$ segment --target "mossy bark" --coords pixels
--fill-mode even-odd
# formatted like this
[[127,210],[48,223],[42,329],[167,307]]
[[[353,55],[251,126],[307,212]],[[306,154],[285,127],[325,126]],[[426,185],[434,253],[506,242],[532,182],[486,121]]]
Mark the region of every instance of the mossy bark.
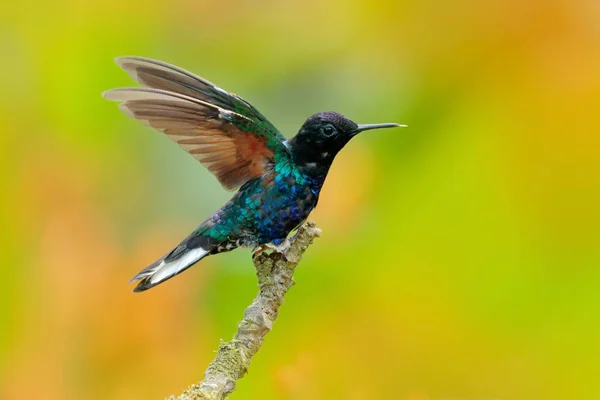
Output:
[[283,250],[275,250],[269,253],[265,252],[257,255],[253,259],[257,274],[258,280],[259,293],[249,307],[245,310],[243,319],[238,325],[238,329],[232,340],[226,343],[222,342],[216,356],[207,369],[202,382],[192,385],[180,397],[170,396],[167,400],[195,400],[204,399],[209,400],[224,399],[235,390],[237,380],[245,375],[253,357],[259,350],[266,334],[272,329],[272,325],[276,318],[286,293],[294,283],[293,274],[304,252],[316,237],[320,236],[321,231],[311,221],[300,227],[296,234],[289,240],[289,245]]

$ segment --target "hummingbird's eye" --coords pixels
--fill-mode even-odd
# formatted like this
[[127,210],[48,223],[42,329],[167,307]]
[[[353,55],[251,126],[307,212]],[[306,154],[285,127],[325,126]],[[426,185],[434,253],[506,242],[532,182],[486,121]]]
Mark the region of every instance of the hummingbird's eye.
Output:
[[322,128],[322,132],[324,136],[329,137],[333,135],[336,131],[334,127],[331,125],[327,125]]

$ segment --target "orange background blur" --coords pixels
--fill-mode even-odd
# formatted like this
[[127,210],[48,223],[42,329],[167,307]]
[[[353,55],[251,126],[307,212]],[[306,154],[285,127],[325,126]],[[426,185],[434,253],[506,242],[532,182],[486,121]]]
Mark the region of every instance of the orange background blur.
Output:
[[409,128],[368,132],[353,140],[335,161],[313,218],[325,233],[308,251],[276,324],[232,399],[402,399],[411,400],[600,399],[600,4],[596,1],[310,1],[80,1],[31,2],[27,0],[6,3],[0,16],[1,69],[0,74],[0,206],[2,260],[0,302],[0,399],[160,399],[200,379],[221,338],[229,341],[244,310],[256,293],[255,278],[248,249],[210,258],[160,287],[135,296],[127,280],[176,244],[230,197],[209,173],[164,136],[129,119],[99,95],[105,89],[134,84],[112,61],[118,55],[139,55],[167,61],[194,72],[249,100],[289,137],[314,112],[336,109],[360,123],[406,122]]

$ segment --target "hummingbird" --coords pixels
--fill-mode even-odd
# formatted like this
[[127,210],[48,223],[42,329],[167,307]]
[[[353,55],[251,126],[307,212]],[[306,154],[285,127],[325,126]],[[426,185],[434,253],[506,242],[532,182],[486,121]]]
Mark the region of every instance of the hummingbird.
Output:
[[405,126],[393,123],[359,125],[337,112],[321,112],[308,117],[296,135],[289,140],[252,105],[237,95],[226,91],[200,77],[168,63],[141,57],[119,57],[114,61],[143,87],[121,88],[105,91],[103,97],[109,100],[121,102],[118,107],[127,115],[163,133],[208,169],[226,190],[238,190],[227,203],[202,223],[176,247],[134,276],[130,282],[138,282],[133,292],[145,291],[179,274],[207,256],[233,250],[241,246],[259,251],[285,245],[288,235],[305,221],[317,204],[320,192],[335,156],[355,135],[367,130]]

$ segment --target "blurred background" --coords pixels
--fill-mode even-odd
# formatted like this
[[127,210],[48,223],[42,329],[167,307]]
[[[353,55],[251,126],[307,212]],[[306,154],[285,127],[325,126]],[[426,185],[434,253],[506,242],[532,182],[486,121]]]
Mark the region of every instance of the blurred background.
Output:
[[0,19],[0,90],[0,206],[2,263],[0,301],[0,399],[160,399],[199,380],[222,338],[229,341],[244,310],[256,293],[256,281],[248,249],[210,258],[158,288],[135,296],[127,279],[170,249],[230,197],[212,175],[162,135],[127,118],[99,94],[106,89],[134,84],[112,61],[118,55],[140,55],[170,62],[204,77],[252,102],[289,138],[311,113],[327,110],[340,111],[360,123],[395,122],[408,124],[409,128],[368,132],[354,139],[336,159],[313,217],[324,234],[307,252],[275,326],[232,399],[395,399],[418,400],[600,399],[600,4],[596,1],[326,1],[85,1],[7,2]]

